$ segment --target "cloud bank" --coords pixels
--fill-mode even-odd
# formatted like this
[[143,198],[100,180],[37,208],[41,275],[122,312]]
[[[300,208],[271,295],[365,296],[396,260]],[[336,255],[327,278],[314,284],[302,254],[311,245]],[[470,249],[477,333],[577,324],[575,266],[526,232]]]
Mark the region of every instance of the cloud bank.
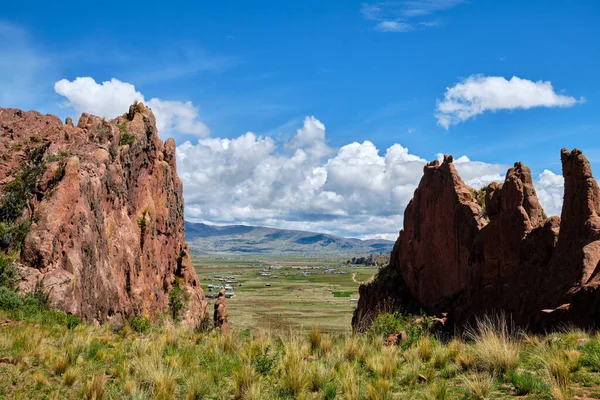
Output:
[[[282,142],[250,132],[233,139],[205,138],[194,144],[188,141],[177,147],[178,172],[183,180],[187,219],[220,224],[248,224],[325,232],[354,237],[395,239],[403,223],[404,210],[420,181],[426,160],[397,143],[382,151],[369,141],[350,143],[335,150],[326,145],[325,126],[314,117],[307,117],[303,125],[289,141]],[[466,184],[478,189],[493,181],[503,181],[508,166],[474,161],[463,155],[454,160],[455,165]],[[562,203],[562,177],[546,170],[535,181],[540,200],[549,215],[559,214]],[[312,141],[300,140],[311,132]]]
[[[349,143],[337,149],[328,146],[325,125],[314,116],[308,116],[293,135],[281,135],[282,139],[247,132],[235,138],[208,137],[208,130],[198,119],[197,109],[189,103],[153,99],[148,101],[156,115],[159,130],[166,129],[168,133],[201,132],[199,139],[182,143],[177,148],[178,173],[184,184],[185,211],[187,220],[220,224],[246,224],[326,232],[350,237],[395,239],[403,223],[404,210],[421,178],[426,158],[412,153],[404,146],[396,143],[386,149],[379,149],[370,141]],[[98,85],[92,78],[79,78],[74,81],[61,80],[55,84],[56,92],[67,97],[67,105],[75,109],[111,117],[122,114],[135,99],[144,101],[144,96],[132,85],[115,79]],[[508,166],[474,161],[465,156],[455,158],[455,165],[465,182],[476,189],[493,181],[502,181]],[[535,179],[540,200],[549,215],[558,214],[562,205],[562,177],[546,170]]]
[[443,101],[438,101],[435,114],[439,124],[446,129],[453,125],[463,122],[487,111],[526,109],[537,107],[571,107],[586,100],[583,97],[578,100],[573,97],[557,94],[549,81],[539,81],[535,82],[514,76],[508,81],[504,77],[473,75],[446,90]]
[[200,110],[190,102],[170,101],[153,98],[146,101],[143,95],[135,89],[134,85],[119,80],[114,78],[109,81],[98,83],[91,77],[79,77],[72,81],[63,79],[55,83],[54,88],[57,94],[64,96],[67,100],[64,106],[69,107],[78,112],[87,112],[107,118],[113,118],[124,113],[135,100],[143,102],[152,109],[157,119],[157,127],[162,134],[169,134],[176,133],[193,135],[204,138],[210,134],[208,127],[198,119]]

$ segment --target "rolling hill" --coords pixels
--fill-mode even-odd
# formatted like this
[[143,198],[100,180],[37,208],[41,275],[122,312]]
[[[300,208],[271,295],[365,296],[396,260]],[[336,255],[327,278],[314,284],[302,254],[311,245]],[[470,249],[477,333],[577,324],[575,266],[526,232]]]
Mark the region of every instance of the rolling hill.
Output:
[[352,238],[347,238],[321,233],[240,225],[217,226],[200,223],[194,223],[185,221],[185,228],[186,238],[193,255],[212,254],[232,254],[287,255],[305,256],[318,255],[362,255],[376,253],[390,253],[394,244],[392,241],[375,239],[369,240],[363,240]]

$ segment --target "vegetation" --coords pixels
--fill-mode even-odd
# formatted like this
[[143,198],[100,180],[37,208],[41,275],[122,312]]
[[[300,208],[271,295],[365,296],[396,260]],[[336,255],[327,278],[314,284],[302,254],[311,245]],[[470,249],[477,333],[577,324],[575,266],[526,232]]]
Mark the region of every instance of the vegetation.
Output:
[[[356,305],[350,298],[358,298],[358,290],[360,282],[367,281],[379,270],[375,268],[360,266],[347,266],[343,257],[328,260],[297,257],[278,258],[262,257],[256,260],[205,257],[192,259],[195,269],[206,293],[215,295],[218,290],[208,291],[207,284],[224,285],[215,276],[232,276],[237,283],[231,283],[236,296],[227,300],[229,315],[239,329],[262,327],[271,331],[287,332],[291,329],[295,331],[307,331],[314,325],[318,325],[321,330],[329,333],[336,332],[350,332],[352,313]],[[261,276],[262,269],[271,265],[282,267],[270,271],[271,276]],[[337,297],[332,292],[351,293],[350,297]],[[335,273],[325,273],[329,269],[333,269]],[[305,270],[304,266],[317,267]]]
[[120,131],[120,137],[119,144],[120,146],[124,145],[128,145],[130,146],[134,144],[136,139],[136,135],[128,133],[127,120],[122,120],[124,121],[117,125]]
[[[160,318],[154,326],[141,316],[121,328],[69,323],[66,314],[23,305],[16,309],[8,309],[3,305],[0,314],[0,397],[115,399],[119,398],[152,399],[335,399],[464,399],[509,398],[554,399],[600,395],[600,376],[594,371],[600,335],[572,330],[541,336],[530,336],[508,331],[496,320],[482,320],[469,337],[445,342],[426,334],[419,336],[409,345],[389,348],[383,344],[383,336],[373,331],[359,336],[324,333],[315,326],[307,333],[276,334],[258,329],[223,333],[219,331],[202,332],[174,324],[170,318]],[[518,349],[516,363],[508,363],[497,356],[507,348]],[[473,355],[474,363],[464,363],[466,355]]]
[[371,254],[367,256],[358,257],[354,257],[351,259],[347,260],[347,264],[361,265],[370,266],[385,266],[389,264],[390,260],[390,256],[387,252],[386,254]]
[[44,153],[48,146],[42,145],[35,148],[27,148],[25,158],[19,169],[12,180],[5,185],[4,190],[0,199],[0,222],[12,224],[21,216],[28,201],[33,195],[37,188],[39,180],[45,170]]
[[183,311],[187,308],[188,298],[188,293],[184,290],[176,283],[173,287],[169,293],[169,309],[171,318],[175,321],[181,321]]
[[124,133],[122,134],[121,135],[119,145],[128,145],[130,146],[134,144],[136,139],[135,135],[133,134]]
[[482,208],[485,217],[486,216],[487,216],[486,210],[485,197],[487,188],[486,187],[482,187],[482,188],[478,190],[474,189],[470,189],[470,192],[472,197]]

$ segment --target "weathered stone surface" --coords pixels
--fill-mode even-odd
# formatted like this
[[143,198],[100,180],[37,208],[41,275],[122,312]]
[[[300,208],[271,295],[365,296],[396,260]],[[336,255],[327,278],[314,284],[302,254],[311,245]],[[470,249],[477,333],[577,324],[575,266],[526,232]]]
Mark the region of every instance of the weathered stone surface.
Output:
[[[32,223],[21,253],[22,290],[30,290],[37,280],[42,281],[53,302],[58,308],[88,320],[107,321],[135,314],[155,315],[167,311],[169,291],[177,283],[189,294],[189,306],[183,318],[186,323],[195,324],[207,313],[207,304],[191,262],[184,235],[182,185],[175,168],[175,145],[171,138],[164,144],[158,136],[154,116],[150,109],[139,103],[132,106],[127,114],[110,121],[84,113],[75,128],[69,118],[64,126],[58,117],[13,109],[0,109],[0,186],[11,180],[25,154],[25,149],[45,145],[46,170],[39,185],[39,192],[29,201]],[[132,144],[122,144],[127,136],[134,139]]]
[[454,167],[450,156],[446,156],[442,164],[436,161],[425,165],[423,178],[405,212],[404,225],[393,251],[390,264],[373,283],[360,288],[360,299],[352,322],[356,330],[364,329],[385,303],[395,310],[413,311],[419,308],[436,315],[448,312],[448,319],[461,327],[484,314],[503,312],[509,315],[516,324],[535,330],[542,330],[568,321],[581,326],[593,326],[600,321],[600,192],[587,160],[579,150],[568,151],[563,149],[561,154],[565,184],[565,199],[561,218],[556,217],[546,218],[536,194],[529,168],[518,162],[509,170],[502,184],[492,183],[485,190],[485,210],[476,202],[475,192],[463,182]]

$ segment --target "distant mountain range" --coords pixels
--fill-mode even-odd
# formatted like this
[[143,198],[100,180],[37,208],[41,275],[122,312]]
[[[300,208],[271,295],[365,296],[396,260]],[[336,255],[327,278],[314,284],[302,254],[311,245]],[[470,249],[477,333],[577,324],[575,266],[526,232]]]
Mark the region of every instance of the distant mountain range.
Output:
[[375,239],[371,240],[363,240],[352,238],[346,238],[320,233],[240,225],[217,226],[200,223],[194,223],[185,221],[185,228],[186,239],[190,246],[191,252],[196,255],[207,254],[235,254],[278,255],[282,256],[287,255],[305,256],[318,255],[362,255],[376,253],[390,253],[394,244],[392,241]]

